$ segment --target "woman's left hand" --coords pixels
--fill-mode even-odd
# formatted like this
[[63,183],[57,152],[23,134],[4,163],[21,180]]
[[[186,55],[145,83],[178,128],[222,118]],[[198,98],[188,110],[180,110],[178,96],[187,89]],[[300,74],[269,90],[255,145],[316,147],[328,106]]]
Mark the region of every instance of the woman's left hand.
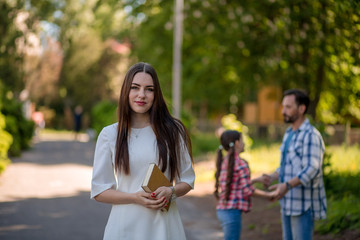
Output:
[[[172,189],[169,187],[159,187],[157,190],[152,193],[151,192],[151,197],[159,199],[160,198],[164,198],[164,202],[166,199],[166,204],[163,205],[164,208],[167,204],[170,204],[170,202],[172,195]],[[176,196],[179,197],[183,196],[189,192],[192,189],[190,185],[184,182],[179,182],[173,187],[176,188]]]
[[167,206],[166,205],[170,203],[170,200],[172,195],[172,191],[170,187],[159,187],[158,189],[151,194],[151,197],[158,199],[163,198],[165,203],[163,206],[163,208]]

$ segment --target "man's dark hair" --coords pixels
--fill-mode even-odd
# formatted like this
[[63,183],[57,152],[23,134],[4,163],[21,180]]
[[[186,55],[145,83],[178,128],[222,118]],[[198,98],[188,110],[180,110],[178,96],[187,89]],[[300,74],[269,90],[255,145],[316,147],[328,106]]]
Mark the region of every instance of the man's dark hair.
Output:
[[284,98],[285,96],[294,95],[295,97],[295,101],[298,106],[301,105],[305,105],[306,108],[304,114],[307,112],[310,102],[310,100],[306,92],[302,90],[298,89],[290,89],[283,92]]

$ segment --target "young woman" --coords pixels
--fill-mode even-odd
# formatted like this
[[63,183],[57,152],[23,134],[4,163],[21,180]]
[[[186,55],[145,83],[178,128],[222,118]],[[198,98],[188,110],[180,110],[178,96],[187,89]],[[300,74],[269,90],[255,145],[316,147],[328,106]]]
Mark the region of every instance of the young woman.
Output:
[[[178,120],[173,118],[169,112],[161,91],[157,75],[153,67],[147,63],[139,62],[131,67],[126,74],[121,90],[118,107],[118,123],[105,127],[99,135],[95,151],[91,193],[91,197],[100,202],[112,204],[112,209],[105,230],[104,239],[135,239],[139,240],[154,239],[160,240],[171,239],[186,239],[175,198],[182,196],[189,192],[194,186],[195,175],[192,166],[191,140],[183,124]],[[148,167],[150,163],[156,163],[171,182],[175,182],[175,187],[161,187],[152,193],[147,193],[142,190],[141,186]],[[160,211],[170,203],[169,211]]]
[[[220,138],[221,145],[220,145],[217,156],[216,169],[215,177],[216,181],[214,194],[218,201],[217,204],[217,216],[222,226],[225,240],[239,240],[241,236],[242,217],[242,212],[248,212],[251,208],[251,197],[252,195],[270,199],[272,198],[271,193],[256,189],[251,184],[255,182],[261,182],[261,178],[250,180],[250,171],[247,163],[244,159],[240,158],[239,154],[244,151],[244,145],[241,133],[233,130],[228,130],[223,132]],[[227,153],[224,157],[222,154],[222,149],[226,149]]]

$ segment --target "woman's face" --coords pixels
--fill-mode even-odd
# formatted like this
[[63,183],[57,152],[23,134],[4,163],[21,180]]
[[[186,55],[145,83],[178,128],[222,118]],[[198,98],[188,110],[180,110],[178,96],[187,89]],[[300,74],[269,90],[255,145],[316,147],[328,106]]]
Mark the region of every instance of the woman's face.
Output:
[[152,106],[153,105],[154,97],[154,86],[152,77],[148,74],[143,72],[138,72],[134,77],[132,82],[130,91],[129,96],[129,103],[131,110],[135,113],[142,114],[147,113]]

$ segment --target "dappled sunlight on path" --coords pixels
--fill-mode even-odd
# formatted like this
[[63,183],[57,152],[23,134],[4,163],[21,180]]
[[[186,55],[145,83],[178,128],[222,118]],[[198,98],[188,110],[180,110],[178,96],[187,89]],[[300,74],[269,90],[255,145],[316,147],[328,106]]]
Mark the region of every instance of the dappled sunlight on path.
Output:
[[43,239],[61,240],[65,239],[94,240],[101,239],[110,209],[110,205],[102,204],[90,199],[90,189],[92,169],[94,142],[80,141],[75,141],[72,134],[63,134],[59,136],[55,134],[38,136],[32,148],[24,152],[20,158],[13,158],[12,163],[0,177],[0,239],[22,240]]
[[91,173],[92,167],[75,164],[49,165],[44,166],[32,163],[14,163],[8,167],[8,168],[0,178],[0,202],[14,201],[29,198],[43,198],[66,197],[75,196],[80,192],[90,192]]
[[[41,136],[31,149],[23,153],[21,157],[12,159],[13,162],[0,177],[0,239],[23,240],[43,239],[60,240],[66,239],[89,240],[96,240],[101,239],[110,210],[110,205],[99,203],[89,198],[91,180],[93,156],[95,146],[94,142],[73,141],[73,135],[61,135],[57,141],[56,135]],[[223,240],[223,234],[216,216],[216,202],[213,196],[214,184],[213,180],[214,164],[212,158],[195,164],[195,169],[197,176],[194,189],[187,195],[177,199],[177,203],[188,240]],[[276,240],[281,239],[281,229],[279,205],[260,199],[253,198],[253,208],[251,212],[243,215],[243,239],[257,239]],[[328,240],[333,238],[324,238],[317,236],[314,240]]]
[[0,201],[11,201],[29,198],[43,198],[66,197],[74,196],[81,192],[89,192],[91,179],[94,143],[90,142],[85,142],[73,141],[73,135],[70,133],[66,134],[46,134],[40,135],[38,139],[42,139],[42,141],[35,143],[33,147],[29,150],[24,152],[20,158],[13,158],[12,163],[0,177]]

